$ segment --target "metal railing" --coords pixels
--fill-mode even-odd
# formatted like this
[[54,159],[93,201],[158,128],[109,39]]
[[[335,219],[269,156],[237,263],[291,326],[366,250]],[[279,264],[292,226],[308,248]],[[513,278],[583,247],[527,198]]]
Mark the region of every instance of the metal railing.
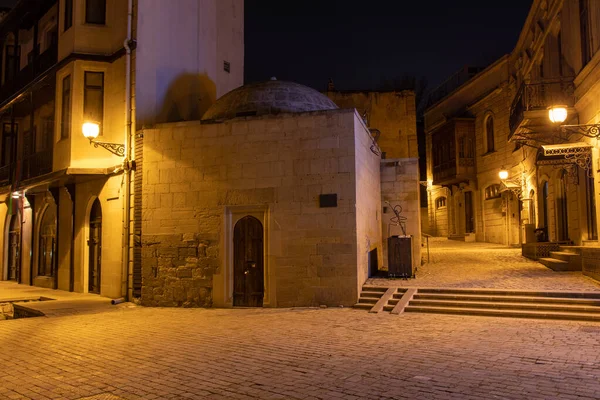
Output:
[[553,105],[565,105],[569,107],[573,107],[575,102],[573,77],[564,78],[546,79],[528,83],[523,83],[517,92],[510,109],[509,126],[511,134],[514,133],[524,118],[524,113],[529,111],[544,110]]
[[23,158],[23,169],[22,180],[34,178],[42,175],[47,174],[52,172],[53,149],[48,149]]

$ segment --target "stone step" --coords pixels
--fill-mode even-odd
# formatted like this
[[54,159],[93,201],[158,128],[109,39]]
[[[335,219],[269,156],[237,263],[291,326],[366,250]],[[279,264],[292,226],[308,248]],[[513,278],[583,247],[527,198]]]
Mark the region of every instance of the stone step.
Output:
[[379,299],[377,298],[365,298],[361,296],[358,300],[358,303],[370,304],[372,305],[376,304]]
[[386,292],[388,288],[389,287],[375,286],[370,285],[366,285],[362,287],[362,291],[375,292],[381,292],[382,294]]
[[482,302],[460,301],[421,300],[413,300],[408,304],[411,306],[449,307],[450,308],[466,308],[489,309],[518,310],[552,311],[555,312],[569,312],[597,314],[600,315],[600,304],[594,305],[575,305],[538,303],[534,303]]
[[413,306],[409,305],[403,310],[406,312],[419,312],[445,314],[471,315],[482,316],[502,317],[525,318],[537,318],[550,319],[569,320],[592,321],[600,322],[600,315],[595,313],[581,313],[541,311],[500,310],[496,310],[472,308],[459,308],[443,307],[421,306]]
[[542,264],[551,269],[558,272],[563,271],[567,271],[571,270],[570,267],[571,269],[569,262],[556,259],[552,258],[541,258],[537,260]]
[[369,304],[363,303],[359,301],[358,303],[354,304],[353,308],[363,309],[370,310],[373,306],[375,304]]
[[493,302],[516,303],[532,303],[555,304],[585,305],[596,306],[600,306],[600,299],[590,298],[580,298],[566,297],[562,298],[556,297],[524,296],[506,296],[484,295],[468,295],[446,294],[424,294],[419,292],[413,296],[413,300],[429,300],[452,301]]
[[550,258],[568,262],[570,262],[579,258],[580,258],[580,255],[576,253],[567,251],[551,251],[550,254]]
[[578,298],[595,299],[600,300],[600,291],[571,292],[569,291],[539,291],[523,290],[501,289],[455,289],[433,288],[418,289],[418,295],[426,294],[461,295],[474,295],[497,296],[536,297]]
[[376,298],[378,299],[382,297],[383,293],[381,292],[369,292],[363,291],[362,293],[361,291],[360,297],[372,298]]

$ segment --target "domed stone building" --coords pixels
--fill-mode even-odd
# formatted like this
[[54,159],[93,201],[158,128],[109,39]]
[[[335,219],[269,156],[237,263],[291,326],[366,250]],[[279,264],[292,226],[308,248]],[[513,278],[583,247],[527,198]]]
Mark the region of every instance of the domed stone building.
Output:
[[326,96],[304,85],[274,80],[243,86],[224,95],[211,106],[200,121],[163,124],[143,131],[142,258],[142,304],[156,306],[253,306],[276,307],[328,305],[350,306],[356,302],[360,288],[368,277],[369,256],[382,255],[380,149],[356,109],[340,109]]

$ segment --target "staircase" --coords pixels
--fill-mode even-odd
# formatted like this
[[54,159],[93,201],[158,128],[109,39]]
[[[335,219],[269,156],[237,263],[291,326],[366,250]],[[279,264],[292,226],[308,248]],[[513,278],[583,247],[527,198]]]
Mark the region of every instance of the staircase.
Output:
[[359,301],[355,307],[377,312],[387,311],[396,314],[404,312],[415,312],[449,314],[506,317],[536,318],[593,321],[600,322],[600,292],[549,292],[479,289],[410,289],[364,286]]
[[582,271],[582,259],[580,251],[576,246],[560,246],[558,251],[550,251],[550,257],[544,258],[540,258],[538,261],[547,267],[555,271]]

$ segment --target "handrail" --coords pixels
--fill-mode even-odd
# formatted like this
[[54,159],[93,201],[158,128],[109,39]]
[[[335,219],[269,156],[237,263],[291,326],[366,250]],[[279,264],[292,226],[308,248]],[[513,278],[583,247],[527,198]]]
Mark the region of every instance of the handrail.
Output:
[[426,238],[427,254],[427,261],[429,264],[430,260],[430,255],[429,238],[433,236],[422,232],[421,233],[421,237],[425,237]]

